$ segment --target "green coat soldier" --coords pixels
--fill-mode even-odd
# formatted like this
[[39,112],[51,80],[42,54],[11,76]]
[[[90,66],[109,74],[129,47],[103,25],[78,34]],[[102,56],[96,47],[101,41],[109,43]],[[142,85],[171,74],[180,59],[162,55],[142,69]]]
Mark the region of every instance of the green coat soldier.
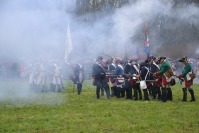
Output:
[[158,56],[158,61],[160,64],[160,70],[154,74],[157,76],[160,75],[162,76],[162,101],[165,102],[168,100],[172,101],[173,100],[172,97],[172,91],[170,85],[171,87],[171,82],[173,74],[174,75],[170,65],[169,62],[166,61],[166,57],[160,56],[159,58]]
[[194,91],[193,91],[192,87],[193,83],[193,79],[191,75],[193,74],[192,66],[188,63],[187,57],[185,57],[187,56],[183,57],[178,61],[181,62],[185,65],[184,68],[183,73],[181,73],[183,74],[176,76],[180,79],[185,81],[182,83],[183,88],[182,86],[183,93],[183,97],[182,101],[186,102],[187,100],[187,88],[191,95],[191,100],[190,100],[191,102],[195,101]]

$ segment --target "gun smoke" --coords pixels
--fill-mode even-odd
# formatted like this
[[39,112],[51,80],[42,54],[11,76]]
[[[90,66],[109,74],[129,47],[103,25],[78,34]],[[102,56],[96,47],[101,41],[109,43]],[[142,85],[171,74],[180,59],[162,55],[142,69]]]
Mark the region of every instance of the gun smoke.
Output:
[[[66,40],[67,26],[69,21],[73,45],[73,49],[70,55],[70,61],[82,58],[92,60],[101,53],[105,53],[112,56],[117,56],[124,57],[127,53],[128,58],[132,58],[136,53],[136,49],[138,48],[142,57],[145,58],[145,54],[143,50],[144,34],[144,26],[146,23],[149,30],[150,46],[151,54],[158,56],[161,52],[161,55],[177,58],[184,55],[192,57],[199,55],[198,40],[196,39],[198,34],[194,34],[190,27],[199,27],[199,7],[193,4],[188,5],[184,5],[174,8],[174,4],[173,0],[141,0],[130,2],[126,5],[119,8],[113,12],[106,12],[110,10],[95,13],[88,13],[81,15],[75,14],[76,8],[75,1],[71,0],[8,0],[0,2],[0,55],[0,63],[4,63],[8,61],[23,62],[50,60],[58,59],[64,62],[64,54],[66,46]],[[19,91],[15,94],[15,98],[23,96],[26,99],[29,94],[27,91]],[[4,88],[0,88],[4,92],[0,95],[0,99],[6,99],[6,91]],[[89,22],[89,17],[98,16],[96,14],[99,16]]]

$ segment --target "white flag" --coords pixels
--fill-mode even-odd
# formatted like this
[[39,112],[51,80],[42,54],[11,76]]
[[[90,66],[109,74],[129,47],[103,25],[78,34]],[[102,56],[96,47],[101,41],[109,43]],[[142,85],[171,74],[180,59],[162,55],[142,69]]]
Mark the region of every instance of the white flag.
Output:
[[64,57],[65,61],[66,63],[68,61],[68,57],[70,54],[73,48],[72,44],[72,40],[70,30],[69,23],[68,21],[67,33],[66,44],[65,55],[65,59]]

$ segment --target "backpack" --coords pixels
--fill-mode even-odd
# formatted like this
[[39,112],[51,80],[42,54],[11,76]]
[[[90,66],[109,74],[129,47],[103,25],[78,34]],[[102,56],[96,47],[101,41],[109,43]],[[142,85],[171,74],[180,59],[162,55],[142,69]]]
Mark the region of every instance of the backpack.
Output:
[[192,80],[196,78],[196,74],[192,71],[193,72],[188,75],[191,77],[191,81]]

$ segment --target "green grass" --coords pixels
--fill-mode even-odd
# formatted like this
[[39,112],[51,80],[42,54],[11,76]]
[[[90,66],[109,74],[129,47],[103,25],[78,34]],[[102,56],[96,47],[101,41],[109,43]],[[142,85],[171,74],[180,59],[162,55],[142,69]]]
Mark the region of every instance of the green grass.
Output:
[[[0,132],[5,133],[5,132],[32,133],[62,133],[119,133],[146,132],[150,133],[169,132],[175,132],[179,133],[184,132],[199,132],[199,99],[198,101],[199,93],[199,85],[194,85],[194,87],[196,98],[196,102],[181,102],[182,92],[180,85],[178,84],[172,88],[173,92],[173,101],[164,103],[158,101],[151,101],[147,102],[143,101],[134,101],[123,98],[118,99],[114,98],[107,100],[105,96],[101,97],[101,99],[97,100],[95,94],[95,90],[90,81],[85,81],[83,87],[83,91],[81,95],[77,95],[77,91],[73,95],[73,83],[65,81],[64,93],[53,93],[49,92],[45,93],[30,93],[28,90],[28,83],[20,81],[11,82],[5,81],[7,82],[0,82]],[[6,89],[6,91],[2,92],[2,88]],[[188,92],[188,98],[190,101],[190,95]]]

